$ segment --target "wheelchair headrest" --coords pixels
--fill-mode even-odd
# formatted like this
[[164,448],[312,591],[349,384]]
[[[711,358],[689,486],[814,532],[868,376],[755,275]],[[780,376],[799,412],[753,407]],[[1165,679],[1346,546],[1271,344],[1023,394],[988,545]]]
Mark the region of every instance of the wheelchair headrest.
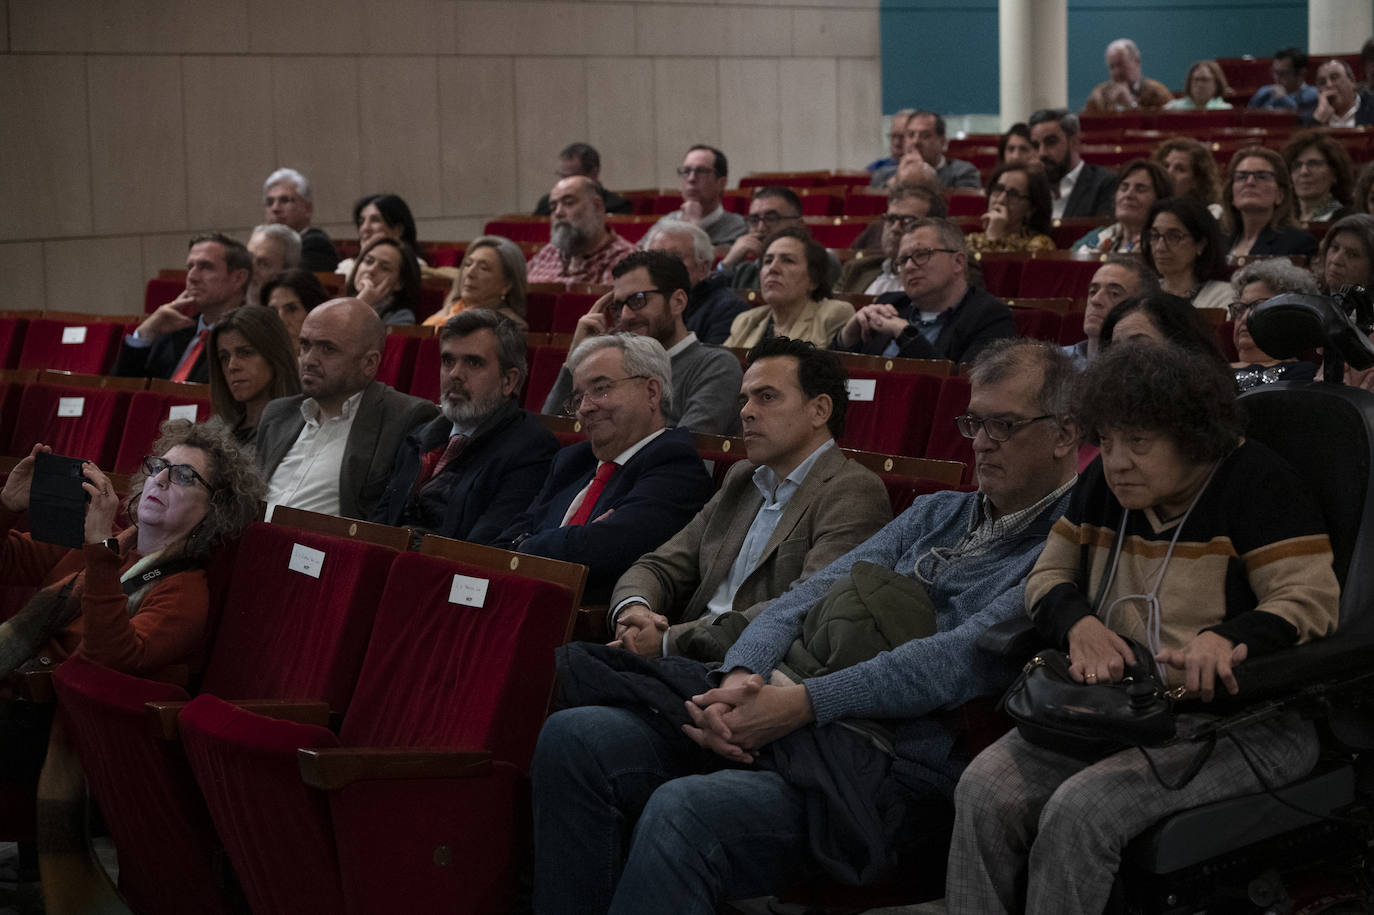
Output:
[[1299,356],[1308,349],[1319,347],[1336,350],[1352,368],[1364,370],[1374,366],[1374,345],[1368,337],[1370,323],[1374,321],[1374,311],[1368,295],[1362,287],[1347,286],[1331,297],[1297,293],[1279,295],[1260,304],[1249,316],[1248,325],[1251,336],[1260,349],[1274,358],[1283,359]]

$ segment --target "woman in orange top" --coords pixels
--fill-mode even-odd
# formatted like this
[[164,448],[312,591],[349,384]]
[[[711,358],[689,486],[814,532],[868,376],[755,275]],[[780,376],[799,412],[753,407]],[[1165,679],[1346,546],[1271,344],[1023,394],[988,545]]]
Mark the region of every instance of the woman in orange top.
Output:
[[528,329],[526,318],[526,262],[519,246],[504,237],[483,234],[468,245],[458,274],[443,307],[423,322],[425,326],[440,326],[453,316],[469,308],[486,308],[504,315],[516,324],[522,332]]

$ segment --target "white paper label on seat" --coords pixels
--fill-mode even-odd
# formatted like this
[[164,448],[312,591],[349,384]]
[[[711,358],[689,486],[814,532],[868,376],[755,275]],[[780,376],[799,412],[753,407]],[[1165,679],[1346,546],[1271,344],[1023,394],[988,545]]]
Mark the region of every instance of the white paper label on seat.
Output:
[[849,379],[846,384],[850,401],[874,401],[876,388],[876,379]]
[[456,574],[453,578],[449,599],[450,602],[480,608],[484,603],[489,583],[487,579],[465,576]]
[[57,412],[57,417],[79,417],[83,415],[85,397],[60,397],[58,401]]
[[197,421],[198,406],[195,404],[188,404],[186,405],[174,405],[169,408],[168,418],[172,420],[180,419],[184,419],[194,423]]
[[289,569],[318,579],[321,575],[323,563],[326,555],[323,551],[307,547],[297,542],[293,547],[289,563]]
[[68,326],[62,330],[61,344],[81,344],[86,341],[87,333],[87,326]]

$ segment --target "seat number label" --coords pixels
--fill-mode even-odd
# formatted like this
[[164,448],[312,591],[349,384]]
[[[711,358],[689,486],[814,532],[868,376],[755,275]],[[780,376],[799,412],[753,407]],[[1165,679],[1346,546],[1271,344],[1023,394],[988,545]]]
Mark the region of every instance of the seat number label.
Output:
[[449,602],[479,608],[484,605],[489,583],[486,579],[454,574],[449,597]]

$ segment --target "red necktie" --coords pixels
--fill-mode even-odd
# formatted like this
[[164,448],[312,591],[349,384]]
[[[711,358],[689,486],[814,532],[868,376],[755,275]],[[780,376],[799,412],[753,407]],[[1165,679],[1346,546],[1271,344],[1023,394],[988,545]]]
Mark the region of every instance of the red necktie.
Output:
[[181,362],[171,376],[170,380],[176,382],[184,382],[188,381],[192,370],[201,354],[204,346],[204,338],[209,329],[203,329],[197,333],[195,339],[186,352]]
[[445,447],[433,449],[424,455],[415,488],[417,492],[436,478],[443,469],[461,453],[468,439],[467,435],[459,434],[453,434]]
[[577,511],[568,522],[568,526],[578,526],[586,524],[604,487],[619,466],[613,462],[604,462],[599,465],[595,475],[587,490],[584,498]]

